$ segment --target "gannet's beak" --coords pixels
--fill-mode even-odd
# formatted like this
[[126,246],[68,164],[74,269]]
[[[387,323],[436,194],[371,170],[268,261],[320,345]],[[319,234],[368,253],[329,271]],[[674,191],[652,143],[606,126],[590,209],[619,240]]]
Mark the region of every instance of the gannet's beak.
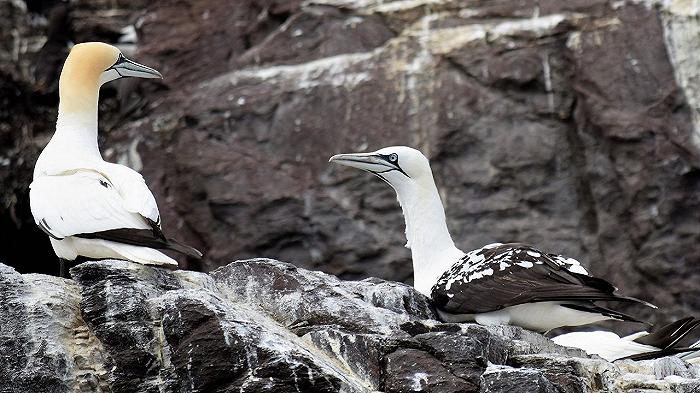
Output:
[[350,154],[339,154],[332,156],[329,160],[329,162],[334,162],[343,165],[375,173],[381,173],[398,169],[398,168],[376,153],[354,153]]
[[163,78],[161,74],[156,70],[128,59],[121,54],[120,53],[117,61],[110,67],[101,74],[99,83],[102,85],[110,81],[125,77],[152,78]]
[[120,76],[125,77],[152,78],[163,78],[162,74],[156,70],[128,59],[120,54],[116,63],[110,68],[116,71]]

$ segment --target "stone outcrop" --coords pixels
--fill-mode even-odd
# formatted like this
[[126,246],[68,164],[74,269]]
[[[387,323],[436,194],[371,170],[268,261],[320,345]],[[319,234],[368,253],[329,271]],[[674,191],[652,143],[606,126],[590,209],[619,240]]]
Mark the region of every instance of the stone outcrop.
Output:
[[576,350],[560,347],[538,334],[510,326],[485,327],[473,324],[447,324],[438,322],[426,298],[405,284],[375,279],[347,282],[327,274],[268,259],[236,261],[209,274],[186,271],[172,271],[121,261],[88,262],[71,269],[72,279],[20,273],[3,264],[0,270],[0,392],[141,392],[453,392],[625,392],[652,391],[682,393],[700,389],[700,369],[673,357],[653,361],[609,363]]
[[364,173],[328,165],[331,154],[407,143],[429,154],[457,245],[466,250],[494,241],[523,241],[579,259],[595,274],[610,279],[626,293],[660,305],[658,314],[645,309],[626,309],[658,323],[700,313],[700,294],[697,284],[700,249],[699,91],[697,87],[698,7],[695,1],[584,1],[322,0],[300,1],[274,0],[202,1],[84,1],[4,2],[0,7],[8,17],[0,20],[0,175],[0,241],[18,246],[0,248],[0,259],[26,271],[56,272],[46,261],[51,254],[46,236],[34,227],[28,208],[27,187],[35,157],[51,135],[56,99],[54,81],[69,39],[119,42],[141,62],[157,67],[166,76],[163,82],[122,80],[102,91],[101,141],[106,159],[128,164],[144,173],[160,204],[166,232],[206,251],[204,261],[180,261],[190,269],[210,271],[235,259],[268,255],[347,278],[379,277],[410,283],[411,270],[402,221],[392,190]]

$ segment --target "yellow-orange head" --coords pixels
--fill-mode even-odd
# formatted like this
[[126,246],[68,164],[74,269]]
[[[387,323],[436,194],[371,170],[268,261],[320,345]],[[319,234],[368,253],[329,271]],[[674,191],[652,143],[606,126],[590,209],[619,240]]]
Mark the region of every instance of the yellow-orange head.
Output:
[[60,78],[59,85],[61,104],[61,109],[68,111],[79,110],[94,110],[97,104],[98,92],[101,85],[107,82],[124,77],[163,78],[156,70],[134,62],[125,58],[119,49],[111,45],[99,42],[88,42],[75,45],[65,61]]

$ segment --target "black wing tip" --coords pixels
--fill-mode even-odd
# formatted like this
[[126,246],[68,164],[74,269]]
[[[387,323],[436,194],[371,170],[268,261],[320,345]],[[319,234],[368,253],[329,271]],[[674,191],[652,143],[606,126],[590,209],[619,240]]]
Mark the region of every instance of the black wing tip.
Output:
[[657,309],[659,308],[655,305],[646,301],[634,297],[615,294],[611,294],[614,296],[611,298],[606,300],[614,301],[627,302],[628,302],[640,304],[653,309]]
[[654,332],[636,339],[634,341],[638,343],[652,346],[663,349],[671,349],[696,328],[700,325],[700,320],[693,317],[686,317],[660,327]]
[[164,248],[172,250],[193,258],[197,259],[201,259],[203,257],[203,253],[196,249],[172,238],[166,238],[161,228],[161,220],[159,215],[156,221],[144,217],[149,225],[152,229],[155,236],[163,240],[165,244]]
[[196,259],[200,259],[203,257],[203,253],[193,247],[184,244],[174,239],[167,239],[166,245],[168,249],[181,253],[185,255]]
[[203,254],[195,248],[183,244],[176,240],[163,237],[161,232],[149,229],[120,228],[98,232],[77,234],[72,236],[89,239],[99,239],[143,247],[158,249],[172,250],[197,259],[201,259]]
[[682,348],[671,348],[655,351],[632,355],[625,357],[617,359],[615,360],[632,360],[636,361],[647,360],[651,360],[674,355],[682,353],[693,352],[698,350],[698,348],[690,347],[684,347]]

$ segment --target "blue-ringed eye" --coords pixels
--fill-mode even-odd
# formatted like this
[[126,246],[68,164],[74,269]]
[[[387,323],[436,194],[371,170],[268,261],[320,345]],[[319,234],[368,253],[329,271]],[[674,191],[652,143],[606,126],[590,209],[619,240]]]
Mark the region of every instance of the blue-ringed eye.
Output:
[[398,159],[398,157],[396,153],[392,153],[389,157],[389,161],[392,162],[396,162]]

